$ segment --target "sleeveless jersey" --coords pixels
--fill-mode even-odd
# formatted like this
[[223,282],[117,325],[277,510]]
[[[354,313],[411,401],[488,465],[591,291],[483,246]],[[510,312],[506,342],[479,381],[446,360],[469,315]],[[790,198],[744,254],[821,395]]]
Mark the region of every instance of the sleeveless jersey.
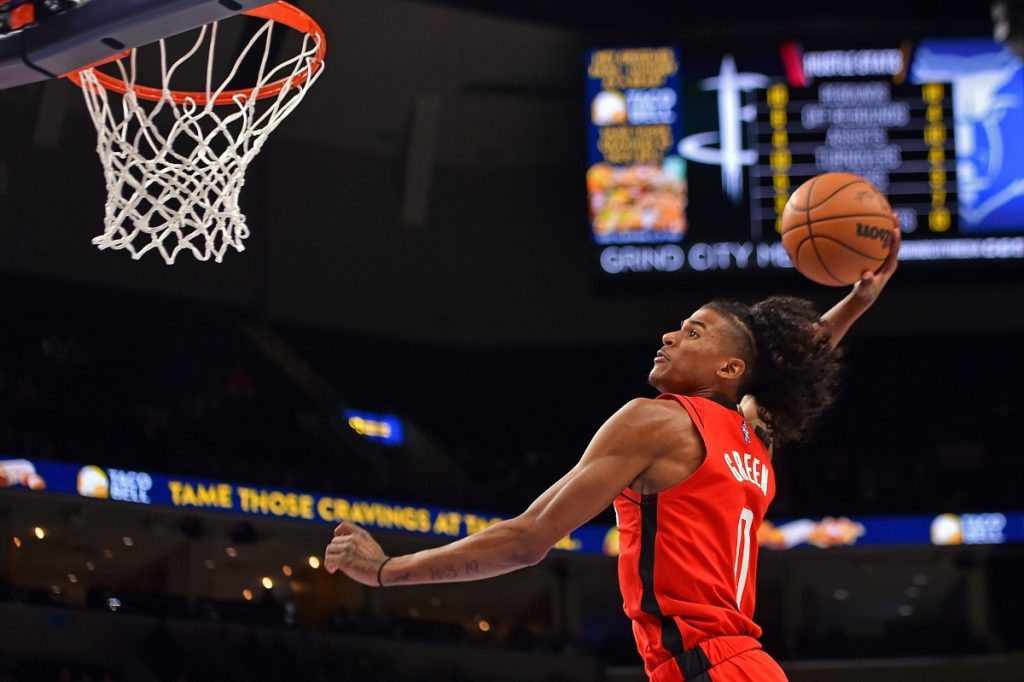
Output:
[[615,501],[620,549],[618,571],[625,612],[632,621],[634,634],[649,677],[660,667],[658,680],[686,680],[683,652],[711,638],[733,636],[760,637],[761,629],[754,621],[757,551],[756,532],[775,493],[774,475],[767,449],[739,412],[711,399],[665,394],[658,399],[675,400],[689,413],[706,446],[705,460],[689,478],[662,492],[643,496],[627,488]]

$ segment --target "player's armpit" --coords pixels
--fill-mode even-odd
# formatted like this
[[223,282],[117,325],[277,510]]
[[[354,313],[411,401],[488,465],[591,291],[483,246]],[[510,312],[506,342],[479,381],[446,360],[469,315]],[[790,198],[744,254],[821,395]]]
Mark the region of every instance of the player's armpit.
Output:
[[678,441],[680,433],[688,433],[689,415],[671,402],[662,400],[638,399],[629,402],[608,419],[596,433],[576,466],[535,501],[515,522],[529,525],[536,540],[547,551],[568,533],[587,522],[610,505],[619,494],[644,473]]
[[452,543],[390,560],[382,573],[382,583],[386,585],[477,580],[499,575],[538,563],[557,542],[603,510],[663,453],[674,434],[690,418],[666,401],[635,400],[622,407],[599,429],[576,466],[547,490],[522,514]]
[[758,405],[755,395],[746,394],[741,399],[739,406],[742,414],[750,426],[754,428],[756,436],[760,439],[762,443],[768,450],[769,458],[773,458],[773,439],[770,427],[768,423],[771,418],[770,413],[766,410]]

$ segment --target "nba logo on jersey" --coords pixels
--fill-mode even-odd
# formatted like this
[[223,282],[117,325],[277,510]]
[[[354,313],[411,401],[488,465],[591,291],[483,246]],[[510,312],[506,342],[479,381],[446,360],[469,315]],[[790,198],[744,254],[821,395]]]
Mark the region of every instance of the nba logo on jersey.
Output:
[[745,443],[750,444],[751,442],[749,430],[746,420],[741,421],[742,436]]

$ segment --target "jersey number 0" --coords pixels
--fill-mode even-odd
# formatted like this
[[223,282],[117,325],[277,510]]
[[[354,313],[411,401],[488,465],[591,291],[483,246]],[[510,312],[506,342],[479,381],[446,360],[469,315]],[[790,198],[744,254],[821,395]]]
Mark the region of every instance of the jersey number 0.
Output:
[[742,611],[741,603],[748,576],[750,559],[754,513],[749,509],[744,507],[741,511],[738,522],[736,551],[734,563],[734,577],[736,581],[736,605]]

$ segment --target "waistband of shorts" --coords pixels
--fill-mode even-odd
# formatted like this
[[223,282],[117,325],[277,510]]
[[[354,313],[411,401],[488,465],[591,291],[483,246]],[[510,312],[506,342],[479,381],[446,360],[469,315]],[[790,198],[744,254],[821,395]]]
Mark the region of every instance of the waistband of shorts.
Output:
[[747,651],[761,648],[761,643],[756,639],[746,636],[721,636],[706,640],[661,664],[650,676],[650,682],[704,682],[710,679],[705,673],[721,662]]

